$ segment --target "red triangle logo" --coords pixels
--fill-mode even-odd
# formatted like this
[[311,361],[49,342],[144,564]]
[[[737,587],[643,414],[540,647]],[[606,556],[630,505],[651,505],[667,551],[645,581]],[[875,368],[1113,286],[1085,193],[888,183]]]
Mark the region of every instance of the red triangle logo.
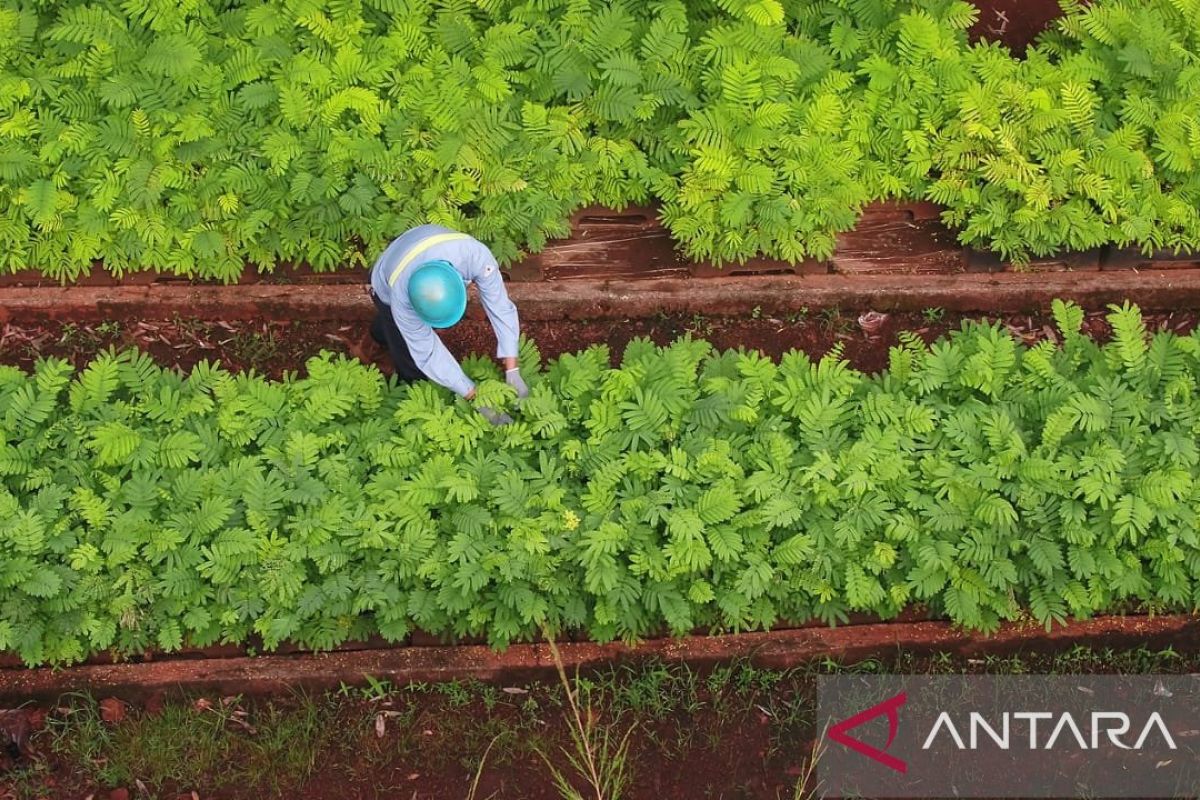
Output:
[[[906,773],[907,767],[906,762],[885,752],[895,739],[899,726],[899,708],[906,703],[907,697],[905,692],[901,692],[894,696],[833,725],[828,732],[829,738],[900,773]],[[889,723],[889,736],[882,750],[849,735],[846,733],[882,715],[887,715]]]

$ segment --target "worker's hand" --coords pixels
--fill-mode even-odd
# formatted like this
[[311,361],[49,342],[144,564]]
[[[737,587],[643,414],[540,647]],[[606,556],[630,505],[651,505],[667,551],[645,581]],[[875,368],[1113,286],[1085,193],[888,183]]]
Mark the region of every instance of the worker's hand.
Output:
[[501,426],[510,424],[514,421],[510,416],[502,412],[498,412],[488,407],[481,406],[476,410],[494,426]]
[[519,399],[526,398],[529,394],[529,389],[520,373],[519,367],[506,370],[505,376],[507,384],[515,390]]

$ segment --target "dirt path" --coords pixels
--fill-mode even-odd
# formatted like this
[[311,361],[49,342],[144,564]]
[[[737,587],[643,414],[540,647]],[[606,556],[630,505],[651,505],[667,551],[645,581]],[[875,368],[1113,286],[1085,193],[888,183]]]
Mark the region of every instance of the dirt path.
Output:
[[[370,339],[366,325],[321,321],[203,322],[179,319],[172,321],[107,321],[95,323],[50,322],[26,325],[11,323],[0,326],[0,362],[29,368],[39,356],[60,356],[80,366],[105,348],[139,347],[161,362],[188,370],[202,359],[217,360],[234,370],[253,369],[277,378],[283,371],[302,368],[305,360],[324,349],[351,355],[390,371],[384,350]],[[931,310],[924,314],[849,314],[830,309],[808,314],[798,313],[785,318],[756,315],[744,317],[661,316],[653,319],[526,323],[522,333],[536,342],[545,360],[598,343],[607,344],[616,358],[633,337],[648,337],[661,344],[686,334],[709,340],[720,349],[743,347],[757,349],[773,357],[797,348],[817,358],[839,343],[853,366],[872,373],[886,367],[889,348],[897,343],[901,331],[913,331],[929,342],[961,326],[964,320],[984,317]],[[494,337],[487,323],[469,319],[444,333],[448,346],[458,355],[494,352]],[[1027,343],[1054,336],[1053,320],[1045,315],[1010,314],[994,317]],[[1147,327],[1189,333],[1198,324],[1196,311],[1179,311],[1171,314],[1146,314]],[[1102,312],[1091,312],[1084,326],[1089,334],[1103,339],[1110,332]]]
[[[228,800],[271,798],[441,800],[561,800],[550,767],[565,772],[581,790],[585,784],[571,771],[571,711],[562,684],[549,682],[494,686],[471,682],[396,686],[383,683],[321,695],[293,695],[260,700],[205,695],[127,706],[111,698],[65,697],[58,704],[25,710],[34,730],[26,743],[38,757],[11,760],[0,745],[0,798],[19,800],[122,800],[146,798]],[[839,668],[827,664],[786,671],[759,669],[740,663],[703,672],[677,665],[616,666],[574,681],[572,688],[595,745],[610,737],[609,765],[628,733],[625,800],[794,800],[796,786],[808,777],[814,733],[816,676]],[[1187,674],[1200,670],[1200,654],[1194,648],[1099,650],[1077,648],[1056,654],[966,658],[895,656],[861,665],[869,672],[1007,674]],[[0,738],[6,733],[5,712],[0,709]]]

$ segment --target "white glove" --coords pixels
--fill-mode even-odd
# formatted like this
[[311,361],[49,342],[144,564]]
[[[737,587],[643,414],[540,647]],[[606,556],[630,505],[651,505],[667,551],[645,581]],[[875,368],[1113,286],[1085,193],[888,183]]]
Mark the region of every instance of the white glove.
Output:
[[477,410],[483,416],[494,426],[501,426],[511,424],[513,421],[510,416],[502,412],[497,412],[490,408],[481,406]]
[[505,376],[507,384],[516,390],[518,399],[526,398],[529,394],[529,389],[521,375],[519,368],[514,368],[506,371]]

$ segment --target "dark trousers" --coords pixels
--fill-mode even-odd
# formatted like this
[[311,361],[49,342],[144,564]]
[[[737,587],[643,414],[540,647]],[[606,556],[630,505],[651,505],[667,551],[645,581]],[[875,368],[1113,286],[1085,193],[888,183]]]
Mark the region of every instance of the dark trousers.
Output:
[[394,320],[389,306],[383,303],[379,298],[372,294],[377,313],[371,327],[372,338],[378,343],[386,346],[395,368],[396,377],[405,382],[427,380],[427,376],[417,367],[406,343]]

